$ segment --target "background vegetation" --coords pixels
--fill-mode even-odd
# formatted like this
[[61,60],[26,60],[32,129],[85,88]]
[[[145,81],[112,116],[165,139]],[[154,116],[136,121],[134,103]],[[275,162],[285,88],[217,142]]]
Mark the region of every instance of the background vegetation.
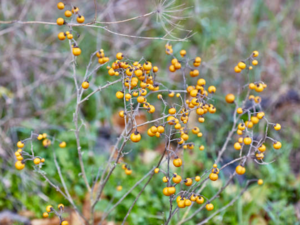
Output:
[[[211,165],[231,126],[231,117],[233,108],[225,104],[224,95],[230,92],[236,93],[234,82],[245,79],[243,75],[233,73],[234,65],[255,50],[260,51],[259,64],[249,75],[255,79],[264,81],[269,87],[262,93],[262,104],[271,121],[280,122],[283,128],[279,135],[283,145],[282,151],[266,155],[267,163],[275,158],[277,162],[260,166],[248,162],[246,178],[264,178],[264,185],[260,187],[254,185],[231,207],[211,220],[208,224],[300,224],[300,182],[299,171],[300,153],[299,149],[300,135],[300,99],[299,95],[300,43],[300,2],[295,0],[216,1],[188,0],[185,5],[190,7],[183,14],[191,16],[179,23],[186,29],[192,30],[195,34],[186,42],[173,43],[174,53],[184,48],[193,56],[200,55],[204,62],[199,74],[217,87],[216,101],[217,113],[210,116],[210,122],[205,124],[203,128],[204,138],[200,142],[206,146],[206,150],[202,152],[195,150],[185,155],[187,174],[200,174],[206,168]],[[34,224],[42,224],[40,218],[47,204],[67,203],[35,173],[29,169],[20,173],[14,169],[13,154],[16,142],[29,136],[31,131],[48,133],[66,141],[68,145],[66,149],[45,149],[36,142],[35,146],[40,156],[46,158],[46,165],[42,168],[49,176],[59,180],[53,161],[52,151],[56,151],[57,156],[72,195],[82,208],[87,207],[89,199],[84,190],[84,185],[78,177],[79,167],[74,134],[69,130],[73,128],[72,119],[75,101],[74,89],[68,44],[57,39],[57,34],[64,28],[48,25],[0,25],[0,155],[1,178],[0,183],[0,211],[8,210],[31,218]],[[117,118],[116,112],[121,106],[116,99],[111,97],[120,87],[112,86],[104,92],[97,94],[84,104],[82,113],[85,117],[85,128],[82,142],[84,161],[89,164],[86,174],[95,174],[99,166],[105,161],[110,149],[123,125]],[[74,29],[80,34],[79,43],[83,55],[77,61],[78,75],[83,76],[90,54],[98,49],[103,48],[110,57],[121,51],[130,58],[138,60],[142,57],[155,63],[161,70],[160,77],[161,81],[168,80],[175,88],[178,77],[166,71],[171,58],[163,52],[166,41],[158,40],[133,39],[111,34],[102,29],[81,27]],[[97,205],[99,214],[113,201],[117,201],[120,196],[149,170],[161,152],[163,147],[151,138],[144,138],[124,159],[134,170],[132,177],[126,177],[119,167],[112,177],[105,191],[105,200]],[[128,224],[159,224],[158,220],[164,221],[168,198],[163,198],[161,175],[157,175],[151,182],[139,199],[128,220]],[[62,12],[56,10],[57,1],[11,0],[1,0],[0,5],[1,11],[0,20],[33,20],[55,22]],[[121,20],[156,10],[154,1],[125,0],[119,1],[98,1],[98,20],[105,21]],[[110,29],[119,33],[130,34],[134,33],[143,36],[159,37],[165,34],[160,22],[153,16],[146,18],[142,18],[123,24],[109,25]],[[214,203],[216,208],[220,208],[232,199],[245,181],[241,178],[235,180],[230,186]],[[107,220],[116,223],[124,217],[128,208],[139,191],[138,187],[116,209]],[[89,21],[94,17],[94,1],[71,1],[78,6]],[[102,85],[108,80],[112,80],[104,69],[98,72],[91,85]],[[219,181],[205,191],[205,195],[211,196],[223,182]],[[185,224],[194,224],[210,213],[204,212]],[[228,150],[225,160],[229,161],[236,156],[233,148]],[[221,174],[221,180],[234,170],[234,166]],[[183,37],[185,32],[175,29],[176,35]],[[115,188],[119,183],[124,189],[118,193]],[[68,214],[72,220],[74,212],[69,208]],[[147,116],[141,115],[141,121],[145,120]],[[48,224],[56,223],[51,219]]]

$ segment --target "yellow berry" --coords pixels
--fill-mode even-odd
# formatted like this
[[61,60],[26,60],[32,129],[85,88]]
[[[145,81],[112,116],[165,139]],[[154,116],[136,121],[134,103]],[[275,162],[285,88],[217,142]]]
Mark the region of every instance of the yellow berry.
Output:
[[183,58],[186,54],[186,50],[181,50],[180,53],[180,54]]
[[54,208],[50,205],[49,204],[46,208],[46,209],[47,212],[51,212],[53,209]]
[[253,60],[252,63],[253,66],[255,66],[259,63],[258,62],[257,60]]
[[243,62],[239,62],[238,65],[238,67],[242,70],[246,68],[246,64]]
[[249,137],[245,137],[244,140],[243,140],[245,145],[250,145],[252,143],[252,139]]
[[131,175],[132,174],[132,170],[127,168],[125,170],[125,174],[127,175]]
[[41,134],[39,134],[37,138],[38,140],[42,140],[43,139],[43,135]]
[[25,164],[23,162],[19,161],[18,160],[15,164],[15,168],[18,170],[23,170],[25,168]]
[[77,19],[76,19],[78,23],[83,23],[85,20],[84,16],[80,15],[78,15]]
[[19,148],[23,148],[24,147],[24,143],[20,141],[18,142],[17,143],[17,147]]
[[265,152],[266,150],[266,146],[263,144],[257,149],[261,152]]
[[235,99],[235,96],[232,94],[227,94],[225,98],[226,102],[229,103],[233,103]]
[[88,89],[89,87],[89,82],[85,81],[82,83],[82,88],[84,89]]
[[252,52],[253,57],[257,57],[259,54],[259,52],[257,51],[253,51],[253,54]]
[[79,12],[79,8],[75,6],[72,8],[72,13],[78,13]]
[[124,96],[124,92],[123,91],[119,91],[116,93],[116,97],[119,99],[123,99]]
[[243,113],[243,109],[241,108],[237,108],[237,112],[238,114],[242,114]]
[[73,39],[73,34],[69,33],[67,36],[67,37],[69,40]]
[[244,167],[240,165],[239,164],[236,168],[236,173],[240,175],[243,175],[246,171],[245,167]]
[[116,54],[116,57],[118,60],[122,60],[124,56],[123,57],[123,53],[120,52]]
[[61,40],[65,40],[66,36],[64,32],[60,32],[58,35],[58,39]]
[[280,149],[282,146],[281,142],[278,141],[274,143],[273,146],[275,149]]
[[158,72],[158,70],[159,70],[157,66],[154,66],[153,68],[153,72]]
[[41,162],[40,158],[35,158],[33,161],[35,165],[41,164],[39,163]]
[[240,73],[242,71],[237,65],[236,67],[235,65],[234,70],[236,73]]
[[72,16],[72,12],[70,10],[66,10],[65,13],[66,18],[67,17],[71,17]]
[[241,144],[238,142],[237,141],[234,145],[234,149],[236,150],[240,150],[241,148]]
[[216,91],[216,87],[215,86],[211,86],[208,88],[208,92],[211,93],[215,93]]
[[255,90],[255,84],[254,83],[250,83],[249,85],[249,89],[253,90],[254,88]]
[[64,141],[60,143],[59,146],[61,148],[65,148],[66,146],[66,141],[65,143]]
[[65,6],[63,2],[59,2],[57,5],[57,8],[61,10],[64,9]]
[[72,52],[74,56],[79,56],[81,53],[81,49],[78,47],[73,47]]
[[207,205],[206,203],[206,208],[208,211],[212,211],[214,209],[214,205],[212,203],[208,203]]
[[277,123],[274,127],[275,130],[280,130],[281,129],[281,125]]
[[60,26],[63,25],[65,22],[63,18],[58,18],[56,22],[58,23],[56,24]]

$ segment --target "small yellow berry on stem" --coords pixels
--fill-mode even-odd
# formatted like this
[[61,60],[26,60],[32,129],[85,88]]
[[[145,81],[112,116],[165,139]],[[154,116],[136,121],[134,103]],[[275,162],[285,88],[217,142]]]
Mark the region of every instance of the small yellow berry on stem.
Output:
[[227,94],[225,98],[226,102],[231,104],[232,103],[235,101],[235,96],[232,94]]
[[263,180],[261,179],[260,179],[257,181],[258,185],[262,185],[263,184]]
[[63,10],[65,6],[63,2],[59,2],[57,5],[57,7],[59,10]]
[[89,82],[88,81],[84,81],[82,84],[82,88],[84,89],[88,89],[89,87]]

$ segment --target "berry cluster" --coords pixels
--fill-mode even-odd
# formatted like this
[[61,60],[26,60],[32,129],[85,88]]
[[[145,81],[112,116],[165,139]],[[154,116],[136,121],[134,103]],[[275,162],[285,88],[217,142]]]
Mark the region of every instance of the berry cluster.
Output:
[[46,212],[43,213],[43,216],[44,218],[48,218],[50,213],[54,213],[55,215],[59,217],[60,221],[60,225],[69,225],[68,221],[67,221],[62,218],[62,214],[64,210],[64,206],[63,204],[59,204],[58,207],[58,211],[53,208],[53,206],[49,205],[46,207]]
[[[81,50],[74,39],[74,37],[72,29],[70,27],[70,30],[65,32],[60,32],[58,35],[58,39],[61,40],[65,40],[65,38],[66,38],[74,42],[74,43],[72,46],[72,52],[74,56],[78,56],[81,54]],[[79,14],[79,8],[76,6],[71,6],[70,4],[70,9],[72,10],[66,10],[64,14],[64,15],[72,20],[73,18],[71,17],[76,16],[76,19],[77,23],[81,24],[84,23],[85,19],[83,15]],[[56,21],[57,25],[62,26],[62,25],[66,25],[68,24],[66,20],[62,18],[58,18]],[[63,3],[64,2],[60,2],[56,5],[59,10],[63,10],[67,4]]]
[[[28,152],[24,150],[25,144],[27,142],[31,142],[31,146],[32,146],[32,142],[35,137],[38,141],[42,141],[42,145],[46,148],[48,148],[52,143],[50,139],[52,138],[53,139],[54,138],[49,136],[45,133],[41,134],[38,134],[32,133],[30,137],[24,140],[17,142],[17,146],[18,150],[15,153],[16,159],[15,168],[18,170],[23,170],[25,167],[25,162],[27,161],[31,161],[35,164],[36,168],[40,169],[45,162],[45,159],[38,156],[34,155],[33,147],[30,152],[28,150]],[[61,148],[65,148],[66,146],[66,142],[62,141],[57,140],[54,140],[59,142],[59,147]]]

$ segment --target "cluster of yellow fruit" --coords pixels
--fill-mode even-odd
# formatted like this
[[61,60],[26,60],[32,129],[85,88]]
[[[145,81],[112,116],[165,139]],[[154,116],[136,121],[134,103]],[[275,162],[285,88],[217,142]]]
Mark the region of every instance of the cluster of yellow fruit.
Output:
[[[17,144],[18,149],[15,153],[16,158],[17,160],[15,164],[15,168],[18,170],[23,170],[25,167],[25,162],[29,160],[32,160],[35,165],[38,165],[45,162],[45,159],[40,157],[35,157],[31,155],[24,151],[23,150],[23,149],[25,145],[22,141],[18,141]],[[36,139],[42,141],[42,145],[46,148],[50,146],[51,144],[51,140],[46,137],[49,136],[45,133],[41,134],[38,134]],[[64,148],[66,147],[66,142],[62,141],[61,143],[60,141],[59,147]],[[25,158],[24,160],[24,156],[27,156],[26,160]]]
[[151,137],[156,136],[158,138],[160,137],[163,132],[164,134],[165,129],[164,126],[161,125],[157,126],[153,125],[155,126],[150,127],[147,131],[147,134]]
[[[142,104],[144,108],[148,110],[149,113],[155,113],[155,107],[148,102],[146,97],[148,92],[147,89],[150,91],[159,91],[159,86],[155,81],[156,74],[158,70],[157,66],[152,66],[151,62],[147,61],[142,64],[138,62],[131,63],[132,65],[124,61],[124,54],[120,52],[116,54],[116,60],[111,65],[107,67],[109,76],[119,76],[120,73],[124,74],[124,86],[128,89],[128,93],[124,93],[125,90],[119,91],[115,94],[118,99],[124,99],[127,101],[132,101],[132,97],[136,97],[137,103]],[[217,89],[213,86],[210,86],[206,91],[204,87],[206,83],[205,79],[200,78],[195,86],[188,86],[187,88],[190,98],[186,100],[186,107],[177,112],[175,107],[171,107],[169,110],[169,116],[166,121],[170,125],[174,125],[175,129],[181,130],[181,137],[178,144],[182,144],[189,139],[187,132],[176,117],[178,116],[183,123],[186,124],[189,118],[189,113],[188,109],[192,109],[197,107],[197,114],[200,116],[198,120],[200,123],[204,122],[203,115],[207,113],[216,113],[216,108],[211,104],[207,104],[205,101],[209,93],[215,93]],[[165,124],[154,126],[148,129],[147,134],[152,137],[154,136],[159,137],[165,130]],[[176,69],[181,69],[181,63],[188,64],[189,59],[185,59],[178,61],[175,57],[172,61],[172,66]],[[130,138],[133,142],[137,142],[141,140],[141,136],[137,130],[131,134]],[[197,56],[194,60],[194,66],[199,66],[201,62],[201,58]],[[193,132],[201,138],[202,134],[196,127]],[[123,118],[127,115],[122,109],[118,115]],[[185,57],[186,54],[186,50],[180,50],[181,57]],[[175,95],[174,91],[169,91],[168,97],[174,97]],[[171,45],[167,45],[167,52],[172,53],[171,49],[172,49]],[[193,144],[188,144],[183,147],[193,149]],[[162,95],[158,94],[158,99],[162,99]],[[198,70],[193,70],[193,72],[198,71],[197,75],[200,74]],[[139,84],[138,90],[132,89],[138,86]],[[177,93],[176,97],[180,97],[180,93]],[[200,149],[201,150],[205,149],[202,145]]]
[[213,166],[213,170],[212,168],[211,172],[209,176],[210,180],[214,181],[218,180],[219,169],[217,168],[217,164],[214,164]]
[[[73,14],[76,14],[77,15],[77,19],[76,19],[79,24],[84,23],[85,19],[84,16],[79,14],[79,8],[75,6],[71,7],[71,12],[70,10],[66,10],[64,14],[67,17],[72,17]],[[66,21],[62,18],[58,18],[57,21],[57,25],[61,25],[59,26],[66,24]],[[59,10],[63,10],[65,8],[65,4],[63,2],[59,2],[57,5],[57,7]]]
[[[179,196],[178,196],[176,200],[178,208],[184,208],[189,206],[193,203],[191,202],[195,202],[199,204],[203,204],[204,202],[204,198],[202,196],[193,194],[189,197],[191,198],[186,198]],[[209,211],[213,210],[214,209],[214,205],[212,203],[208,202],[206,205],[206,209]]]
[[195,195],[193,194],[189,197],[191,198],[185,198],[180,196],[179,195],[176,199],[177,204],[179,208],[184,208],[189,206],[193,203],[191,202],[195,202],[199,204],[203,204],[204,202],[204,198],[201,196]]
[[126,175],[131,175],[132,173],[132,171],[130,167],[128,167],[125,163],[124,165],[123,163],[122,168],[125,172]]
[[[238,124],[237,129],[237,135],[244,135],[246,128],[251,129],[256,124],[257,124],[264,118],[265,114],[262,110],[258,112],[254,112],[247,120],[242,122]],[[243,145],[252,145],[252,138],[246,135],[245,137],[239,137],[237,142],[234,143],[234,149],[238,151],[242,149]],[[264,82],[253,82],[248,85],[249,90],[253,90],[257,92],[262,92],[267,86]],[[257,160],[262,160],[264,157],[264,153],[267,147],[262,143],[258,143],[256,147],[255,146],[256,151],[255,156]],[[248,100],[253,102],[256,104],[261,104],[261,97],[259,96],[249,95]],[[241,70],[245,69],[246,65],[244,61],[239,62],[235,69],[236,72],[241,72]],[[235,96],[232,94],[227,94],[225,98],[227,103],[235,103]],[[240,175],[244,174],[246,170],[241,164],[236,167],[236,173]],[[237,114],[242,115],[249,112],[249,109],[245,111],[242,107],[238,107],[236,111]],[[273,145],[274,149],[280,149],[282,146],[281,142],[273,140]],[[257,57],[260,53],[257,51],[253,51],[252,55],[247,59],[253,59],[253,57]],[[280,130],[282,126],[278,123],[273,124],[275,130]],[[252,63],[253,65],[257,65],[257,60],[253,60]],[[252,69],[251,65],[248,69]],[[261,180],[259,183],[263,182]]]
[[[64,14],[67,17],[72,17],[73,13],[77,15],[77,19],[76,19],[79,24],[84,23],[85,19],[84,16],[79,14],[79,8],[75,6],[71,6],[71,10],[66,10]],[[66,36],[69,40],[72,40],[74,36],[73,37],[72,31],[68,31],[64,32],[60,32],[58,35],[58,39],[61,40],[65,40]],[[72,51],[74,56],[79,56],[81,53],[81,49],[75,44],[73,44],[72,47]],[[58,26],[64,25],[68,24],[67,23],[63,18],[58,18],[56,22]],[[59,10],[63,10],[65,8],[65,4],[63,2],[59,2],[57,5],[57,7]]]
[[[261,92],[268,86],[264,83],[260,82],[255,82],[257,83],[250,83],[249,85],[249,89],[254,90],[257,92]],[[252,95],[250,95],[249,98],[250,101],[252,99],[256,97]]]
[[[169,71],[172,72],[177,72],[175,71],[181,69],[182,64],[180,63],[184,63],[187,64],[187,61],[178,61],[178,59],[174,58],[173,58],[169,67]],[[189,73],[191,77],[197,77],[199,74],[199,70],[191,68],[188,64],[188,67],[190,67],[190,73]],[[201,64],[201,59],[200,57],[196,57],[193,63],[194,67],[199,67]],[[182,49],[180,53],[183,58],[186,54],[186,51]]]
[[[207,103],[209,93],[212,94],[216,92],[216,87],[210,85],[207,90],[205,88],[206,80],[200,77],[195,84],[187,87],[186,90],[187,95],[180,110],[177,111],[176,107],[173,106],[168,109],[167,119],[163,124],[157,125],[153,125],[148,129],[147,134],[151,137],[155,136],[159,137],[165,130],[166,125],[174,126],[175,130],[179,130],[180,137],[178,139],[178,145],[181,145],[183,149],[194,149],[194,143],[186,143],[189,139],[188,129],[183,124],[187,124],[189,119],[190,111],[195,110],[199,116],[198,120],[201,124],[205,121],[204,116],[207,113],[216,113],[216,106]],[[182,183],[188,187],[193,185],[193,181],[198,182],[201,180],[200,175],[193,178],[188,177],[183,179],[179,174],[173,173],[171,177],[165,175],[162,179],[163,183],[167,183],[167,187],[164,187],[162,191],[165,196],[173,196],[176,192],[176,185]],[[171,45],[167,44],[166,47],[166,53],[173,56],[169,69],[172,73],[180,69],[186,68],[190,69],[190,76],[195,77],[199,75],[199,71],[197,69],[193,69],[189,64],[189,60],[186,56],[186,51],[181,49],[180,54],[183,59],[179,60],[173,55],[173,50]],[[202,196],[198,196],[192,193],[188,193],[191,195],[187,198],[183,195],[179,195],[176,200],[178,207],[183,208],[191,205],[193,201],[199,204],[204,203],[204,199]],[[173,165],[176,167],[181,167],[183,162],[182,159],[177,156],[173,159]],[[202,137],[202,133],[198,127],[194,127],[191,132],[199,137]],[[212,171],[213,175],[209,176],[214,180],[218,179],[218,170],[217,166]],[[196,57],[193,61],[193,66],[196,67],[200,66],[201,62],[201,57]],[[147,102],[147,98],[141,98],[142,94],[138,98],[138,103],[143,103]],[[206,206],[206,210],[213,210],[213,205],[209,201]],[[171,98],[175,96],[175,91],[169,91],[168,96]],[[116,96],[120,99],[124,97],[123,93],[118,92]],[[153,173],[159,173],[161,169],[156,168]],[[202,151],[206,148],[202,145],[198,149]],[[158,94],[158,99],[163,99],[162,95]],[[180,93],[176,93],[176,97],[181,97]],[[212,178],[215,174],[216,178]]]
[[[252,65],[255,66],[258,64],[258,61],[254,59],[254,58],[258,57],[259,53],[258,51],[253,51],[252,55],[247,59],[244,61],[239,62],[234,68],[234,70],[236,73],[240,73],[243,70],[247,68],[247,66],[245,62],[245,61],[250,60],[252,60]],[[251,70],[254,68],[252,66],[248,66],[248,69]]]
[[15,164],[15,168],[18,170],[23,170],[25,167],[25,162],[28,160],[33,160],[33,162],[35,165],[39,165],[40,163],[44,163],[45,161],[45,159],[44,158],[36,157],[29,157],[25,159],[24,158],[23,156],[29,156],[23,149],[25,145],[23,142],[19,141],[17,144],[18,149],[15,153],[15,155],[17,160]]
[[25,168],[25,164],[24,159],[22,155],[24,144],[24,143],[20,141],[17,143],[17,147],[19,148],[15,153],[15,154],[17,161],[15,164],[15,168],[18,170],[23,170]]
[[[102,65],[108,62],[109,61],[109,57],[106,57],[103,49],[99,49],[101,50],[95,52],[95,56],[96,55],[98,59],[98,62],[101,66]],[[72,46],[72,51],[75,56],[79,55],[81,54],[81,50],[77,47],[73,45]],[[88,80],[86,80],[81,84],[83,85],[81,85],[83,89],[87,89],[89,88],[89,84]]]
[[[45,148],[49,147],[51,144],[51,140],[46,137],[49,136],[45,133],[41,134],[38,134],[37,139],[37,140],[41,140],[39,141],[43,140],[42,143]],[[66,142],[62,141],[61,143],[60,141],[59,147],[61,148],[65,148],[66,146]]]
[[102,65],[103,64],[107,63],[109,61],[109,57],[106,57],[103,49],[100,49],[100,50],[96,52],[96,56],[98,57],[98,63]]
[[[190,98],[185,100],[185,107],[178,112],[175,107],[169,108],[168,115],[166,123],[170,125],[174,125],[174,128],[180,130],[180,138],[178,142],[184,149],[187,148],[191,149],[195,146],[191,143],[184,144],[189,138],[186,128],[181,126],[180,121],[185,124],[188,120],[189,112],[194,109],[196,109],[196,113],[200,116],[198,120],[200,122],[204,122],[203,115],[207,113],[215,113],[216,109],[212,104],[208,104],[207,101],[208,93],[212,94],[216,92],[216,88],[212,85],[205,90],[206,81],[201,77],[197,82],[196,86],[188,86],[186,90]],[[264,112],[253,113],[250,119],[237,125],[237,134],[245,136],[240,138],[234,145],[235,150],[241,150],[244,145],[252,146],[253,142],[252,138],[248,135],[244,135],[246,128],[251,129],[255,123],[256,124],[265,116]],[[176,184],[183,183],[187,186],[191,186],[193,183],[193,178],[182,179],[182,177],[176,173],[173,173],[172,181],[168,176],[163,176],[162,181],[168,185],[163,190],[163,194],[166,196],[173,196],[176,192]],[[200,196],[196,196],[192,193],[189,193],[188,197],[179,195],[176,200],[179,208],[183,208],[191,205],[193,200],[200,204],[204,203],[204,198]],[[188,65],[188,60],[184,60],[178,61],[173,54],[172,46],[168,45],[166,47],[166,53],[171,55],[174,57],[169,68],[170,72],[174,72],[178,69],[181,69],[181,64]],[[257,82],[255,83],[250,83],[249,88],[257,92],[261,92],[268,86],[262,82]],[[161,128],[164,132],[164,124],[159,126],[151,126],[147,132],[150,137],[155,136],[160,137],[160,133],[158,133],[158,128]],[[210,180],[214,181],[218,180],[220,170],[216,164],[214,164],[209,177]],[[242,175],[245,174],[246,170],[244,163],[240,163],[235,170],[238,175]],[[261,159],[264,157],[262,152],[267,148],[262,144],[257,147],[259,152],[255,155],[257,159]],[[234,94],[228,94],[225,98],[226,102],[231,104],[235,102],[235,98]],[[258,105],[261,101],[261,97],[250,95],[248,100],[252,100]],[[176,167],[180,167],[182,164],[182,160],[176,156],[172,163]],[[202,134],[198,127],[194,127],[191,131],[201,138]],[[246,62],[240,62],[237,66],[238,69],[242,70],[246,68]],[[214,207],[212,203],[208,202],[206,206],[206,210],[213,210]],[[194,66],[199,66],[202,58],[198,57],[194,61]],[[241,107],[237,109],[237,114],[249,113]],[[280,142],[277,142],[273,144],[274,149],[278,149],[282,146]],[[281,128],[280,124],[274,124],[274,130],[280,130]],[[258,52],[254,51],[250,58],[258,56]],[[185,59],[186,52],[182,49],[181,56]],[[169,97],[174,97],[175,93],[171,91],[169,93]],[[257,182],[259,185],[263,185],[263,180],[259,179]],[[160,172],[159,168],[154,169],[155,174]],[[200,176],[194,178],[196,182],[200,181]],[[253,59],[252,64],[257,66],[257,61]],[[203,150],[205,146],[201,145],[198,149]],[[194,70],[189,74],[194,78]],[[158,95],[158,99],[162,99],[162,95]],[[250,65],[249,70],[253,69]],[[179,93],[175,96],[180,97]],[[180,115],[180,119],[176,117]],[[198,75],[196,71],[195,76]]]
[[48,218],[50,213],[53,213],[57,215],[58,217],[59,215],[59,217],[61,221],[60,220],[60,225],[67,225],[69,224],[68,221],[64,220],[61,219],[61,213],[62,213],[64,209],[64,205],[63,204],[59,204],[58,206],[58,210],[60,211],[56,211],[51,205],[48,205],[46,208],[46,212],[43,213],[43,218]]
[[[175,194],[176,192],[176,190],[175,185],[180,183],[183,182],[187,186],[191,186],[193,182],[193,179],[191,178],[187,178],[183,180],[182,180],[181,176],[176,173],[174,173],[173,175],[172,182],[174,183],[174,187],[173,185],[170,185],[164,188],[163,190],[163,194],[166,196],[170,196]],[[191,202],[195,202],[199,204],[203,204],[205,200],[204,201],[204,197],[200,195],[196,195],[193,193],[189,195],[191,196],[187,198],[186,198],[180,195],[176,198],[177,206],[180,208],[184,208],[189,206],[193,203]],[[212,203],[208,202],[206,205],[206,209],[209,211],[213,210],[214,207]],[[200,176],[197,176],[194,178],[196,182],[199,182],[201,180]],[[168,179],[165,175],[163,178],[163,182],[167,183],[168,181]],[[177,161],[176,163],[172,163],[177,165]],[[158,167],[157,169],[156,167],[157,171],[159,171]]]
[[[188,178],[182,179],[182,177],[176,173],[173,173],[173,175],[172,180],[173,184],[170,182],[168,177],[164,176],[162,180],[164,183],[168,183],[167,187],[163,188],[163,194],[166,196],[170,196],[175,194],[176,192],[176,188],[175,186],[180,183],[184,183],[187,187],[192,185],[194,179],[197,183],[201,180],[200,176],[196,176],[195,178]],[[190,206],[192,201],[196,201],[198,204],[202,204],[204,202],[204,198],[201,196],[197,196],[193,194],[194,195],[191,195],[189,199],[183,198],[185,197],[179,196],[177,198],[177,203],[179,208],[183,208],[189,206]],[[182,165],[182,160],[178,157],[176,156],[173,161],[173,165],[176,167],[181,167]],[[160,168],[155,168],[154,173],[156,173],[156,174],[160,172]]]
[[[190,75],[191,77],[195,77],[199,75],[199,71],[195,69],[194,69],[188,64],[190,60],[186,60],[180,61],[176,58],[175,58],[173,54],[172,45],[167,44],[165,47],[166,47],[166,52],[168,55],[172,55],[174,57],[171,62],[171,66],[170,64],[169,69],[170,72],[174,72],[177,70],[181,69],[182,65],[182,63],[188,67],[189,69],[190,67]],[[193,61],[193,65],[194,67],[198,67],[201,65],[201,61],[202,61],[200,57],[196,57]],[[180,53],[181,57],[185,57],[187,52],[184,49],[180,51]]]
[[240,165],[238,165],[235,170],[238,175],[241,175],[245,174],[246,170],[244,166]]

